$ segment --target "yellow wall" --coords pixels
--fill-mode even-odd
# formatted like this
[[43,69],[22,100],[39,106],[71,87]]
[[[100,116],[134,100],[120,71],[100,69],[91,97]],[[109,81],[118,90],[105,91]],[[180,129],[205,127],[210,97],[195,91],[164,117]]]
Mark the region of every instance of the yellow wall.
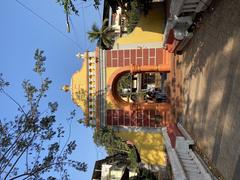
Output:
[[[108,81],[111,77],[114,72],[118,69],[120,68],[118,67],[107,67],[106,70],[106,77],[107,83]],[[106,99],[109,106],[106,108],[112,109],[116,108],[116,106],[110,99],[110,97],[109,99],[107,95]]]
[[162,42],[163,40],[165,18],[164,13],[164,8],[163,4],[157,6],[153,5],[153,9],[149,10],[148,14],[146,16],[142,15],[138,24],[135,28],[132,33],[131,33],[125,37],[119,38],[115,43],[115,45],[137,44],[140,43],[147,43]]
[[[163,41],[164,27],[165,20],[163,3],[159,6],[157,6],[149,11],[147,16],[141,16],[140,20],[137,26],[132,33],[124,37],[118,39],[115,43],[116,46],[125,45],[137,44],[160,43]],[[118,132],[119,136],[126,140],[129,140],[133,142],[137,148],[140,154],[142,162],[149,164],[162,166],[166,166],[166,154],[164,150],[163,136],[159,133],[155,133],[133,132]],[[115,70],[119,69],[115,67],[109,67],[106,71],[106,80],[108,81]],[[111,102],[107,96],[108,103],[112,103]]]
[[107,67],[106,70],[106,76],[107,82],[109,80],[114,72],[120,68],[122,67]]
[[[82,110],[84,112],[86,111],[86,107],[87,91],[88,81],[89,77],[87,77],[88,71],[89,71],[87,65],[88,62],[86,58],[83,61],[82,66],[79,71],[75,72],[72,76],[71,81],[71,93],[72,99],[76,105],[78,105]],[[94,85],[95,83],[96,82],[92,82],[88,84],[90,85]],[[94,87],[92,87],[93,91],[94,92],[96,91]],[[91,58],[89,58],[93,61],[95,61],[95,59]],[[91,70],[91,72],[95,72],[95,70]],[[96,75],[91,75],[94,76]]]
[[164,150],[164,144],[162,135],[159,133],[154,133],[134,132],[127,132],[123,131],[125,132],[119,132],[118,135],[124,139],[127,140],[129,140],[134,143],[134,144],[137,148],[141,158],[141,161],[147,164],[157,165],[162,166],[166,166],[166,154]]
[[[81,71],[78,71],[73,74],[71,81],[71,94],[73,102],[81,108],[84,113],[85,111],[86,105],[84,101],[86,99],[87,85],[87,77],[86,66],[86,62],[84,62],[82,66],[82,67]],[[85,93],[85,98],[84,96]]]

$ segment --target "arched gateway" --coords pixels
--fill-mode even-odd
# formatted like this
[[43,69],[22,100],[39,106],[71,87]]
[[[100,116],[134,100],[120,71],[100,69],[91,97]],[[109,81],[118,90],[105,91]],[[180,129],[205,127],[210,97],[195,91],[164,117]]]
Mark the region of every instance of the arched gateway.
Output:
[[[149,49],[114,50],[106,51],[106,60],[107,64],[106,69],[106,76],[107,88],[106,95],[108,103],[112,104],[112,106],[107,107],[106,116],[106,124],[112,126],[117,126],[150,127],[159,127],[169,118],[170,104],[167,99],[167,93],[165,89],[167,87],[161,87],[158,81],[164,81],[159,74],[164,74],[170,72],[170,63],[165,51],[161,48],[151,48]],[[128,87],[119,90],[119,83],[126,83],[128,81],[129,85]],[[121,90],[123,94],[126,89],[125,98],[128,93],[128,102],[121,96]],[[120,82],[122,77],[128,73],[129,80],[123,79],[124,82]],[[151,83],[146,82],[151,74],[153,77]],[[165,100],[160,101],[160,97],[165,98]],[[160,96],[158,101],[155,96]],[[150,98],[150,91],[152,91],[152,95]],[[133,97],[136,97],[134,101]]]
[[[118,131],[120,136],[134,142],[140,152],[141,158],[144,163],[153,165],[157,167],[161,167],[166,165],[166,155],[164,150],[163,139],[160,127],[165,126],[167,122],[171,119],[171,108],[168,96],[169,96],[166,86],[165,80],[167,75],[170,71],[170,62],[169,55],[161,48],[147,48],[144,49],[109,50],[105,51],[98,49],[94,52],[86,52],[80,56],[82,59],[82,68],[73,75],[70,86],[64,86],[63,90],[67,91],[70,90],[72,99],[85,112],[85,125],[96,125],[97,128],[105,126],[110,126]],[[144,138],[144,143],[141,142]]]
[[72,76],[70,87],[65,86],[64,90],[70,90],[72,99],[84,112],[86,125],[96,125],[97,128],[107,126],[114,128],[119,136],[134,143],[138,150],[143,164],[148,165],[151,169],[165,167],[167,163],[166,154],[163,138],[160,127],[165,126],[171,121],[171,106],[169,100],[169,94],[166,82],[167,75],[170,71],[170,55],[162,48],[164,27],[164,13],[163,6],[159,5],[162,7],[156,6],[149,12],[147,16],[142,16],[137,26],[131,34],[120,38],[116,41],[112,50],[104,50],[98,49],[94,52],[86,52],[78,57],[83,59],[81,69]]
[[155,171],[167,166],[167,157],[171,165],[174,179],[188,179],[186,176],[193,177],[189,179],[211,179],[209,175],[193,152],[189,146],[195,143],[180,124],[176,126],[172,112],[169,89],[166,80],[171,70],[171,55],[168,50],[163,49],[164,35],[164,7],[162,3],[157,3],[152,8],[147,15],[141,17],[137,26],[131,33],[116,40],[112,50],[104,50],[98,49],[94,52],[86,52],[77,56],[82,59],[82,66],[80,70],[73,74],[71,81],[71,85],[62,87],[64,91],[71,91],[71,95],[73,102],[83,110],[85,117],[85,123],[87,126],[92,125],[100,128],[105,126],[112,127],[118,135],[124,139],[132,142],[139,152],[142,164]]

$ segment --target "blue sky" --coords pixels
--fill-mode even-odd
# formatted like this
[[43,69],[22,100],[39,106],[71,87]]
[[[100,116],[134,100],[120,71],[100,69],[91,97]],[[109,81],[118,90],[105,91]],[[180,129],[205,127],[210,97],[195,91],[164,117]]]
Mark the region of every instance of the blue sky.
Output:
[[[47,69],[46,74],[53,82],[48,93],[48,101],[57,101],[59,104],[59,109],[57,115],[59,122],[63,122],[67,128],[69,127],[65,120],[66,118],[73,109],[77,110],[79,118],[83,115],[80,109],[75,106],[72,101],[69,93],[65,93],[60,90],[63,84],[69,84],[72,74],[81,67],[81,60],[77,60],[75,56],[78,52],[84,52],[87,48],[91,51],[95,49],[95,43],[90,43],[87,39],[86,33],[95,21],[99,24],[102,8],[100,8],[100,13],[92,7],[93,1],[83,2],[79,1],[77,4],[79,11],[79,16],[72,17],[72,31],[70,34],[66,32],[66,27],[65,16],[62,8],[55,3],[55,0],[19,0],[40,16],[52,24],[72,40],[59,33],[49,25],[18,4],[16,0],[6,0],[1,2],[1,7],[0,16],[1,20],[0,37],[0,72],[3,73],[5,78],[9,81],[11,85],[7,90],[19,103],[24,104],[23,92],[21,88],[21,83],[23,79],[31,79],[37,81],[32,70],[34,62],[33,55],[36,48],[44,50],[47,58],[46,67]],[[72,175],[72,179],[89,180],[92,174],[92,170],[95,160],[105,157],[105,152],[101,149],[96,148],[92,140],[92,130],[81,125],[76,122],[72,122],[72,128],[71,139],[77,139],[78,148],[73,158],[88,163],[88,172],[84,173],[80,173],[75,171],[71,171]],[[2,95],[0,95],[0,118],[13,118],[17,109],[15,105]],[[73,41],[80,45],[79,48]]]

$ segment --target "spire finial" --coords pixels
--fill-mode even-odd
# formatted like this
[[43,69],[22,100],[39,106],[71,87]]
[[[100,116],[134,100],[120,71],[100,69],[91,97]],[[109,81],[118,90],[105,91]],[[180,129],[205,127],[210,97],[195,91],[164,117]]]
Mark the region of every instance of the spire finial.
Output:
[[69,85],[64,85],[62,88],[63,91],[68,92],[70,89]]
[[84,59],[85,58],[85,54],[81,54],[80,52],[76,54],[76,56],[79,60],[81,58]]

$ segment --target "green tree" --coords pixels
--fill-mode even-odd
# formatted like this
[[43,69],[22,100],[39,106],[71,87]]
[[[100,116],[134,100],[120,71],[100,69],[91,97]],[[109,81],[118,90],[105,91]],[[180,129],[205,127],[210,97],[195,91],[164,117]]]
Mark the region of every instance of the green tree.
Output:
[[118,136],[116,134],[113,130],[107,127],[103,127],[99,129],[95,129],[95,131],[93,137],[94,141],[97,146],[101,146],[105,148],[108,154],[114,157],[118,157],[119,158],[115,158],[114,162],[120,164],[124,164],[131,170],[137,172],[137,175],[129,179],[134,180],[155,180],[157,179],[154,174],[153,172],[142,167],[139,167],[139,162],[140,160],[137,153],[138,153],[135,147],[131,145],[128,145],[125,140]]
[[[76,2],[85,1],[85,2],[88,0],[57,0],[57,3],[62,6],[63,6],[64,10],[64,12],[66,15],[67,31],[70,32],[70,15],[74,14],[75,15],[79,15],[79,12],[76,6],[78,6],[74,3]],[[93,6],[97,9],[98,9],[100,4],[100,0],[94,0],[94,2]]]
[[128,33],[131,33],[137,25],[139,21],[140,17],[140,10],[139,5],[137,0],[133,0],[130,4],[131,4],[131,8],[130,10],[126,12],[128,18],[127,25],[127,29]]
[[105,19],[103,22],[102,27],[100,28],[95,24],[92,25],[92,30],[88,32],[88,39],[92,42],[97,41],[98,46],[103,47],[101,48],[107,49],[111,48],[113,44],[114,33],[114,29],[113,28],[108,26],[108,19]]
[[[39,76],[40,81],[39,86],[35,86],[28,80],[23,81],[22,86],[25,93],[25,97],[27,101],[27,105],[25,106],[20,105],[6,90],[9,83],[5,81],[2,74],[0,74],[0,93],[8,97],[17,106],[19,111],[13,120],[0,120],[0,175],[1,179],[41,179],[42,176],[46,177],[50,171],[59,172],[61,176],[61,179],[69,179],[67,168],[72,167],[80,171],[86,171],[87,166],[85,163],[70,159],[70,156],[76,148],[76,142],[68,140],[64,145],[60,143],[65,133],[63,126],[60,124],[56,123],[56,118],[55,114],[58,106],[57,102],[49,102],[46,108],[42,107],[42,99],[45,97],[51,83],[51,79],[44,77],[45,67],[44,65],[46,58],[41,50],[36,50],[34,58],[35,62],[34,70]],[[75,115],[75,111],[72,111],[68,120],[70,121],[74,119]],[[57,179],[52,176],[49,176],[48,179]],[[45,108],[47,110],[40,111]]]
[[138,157],[137,150],[134,146],[128,145],[125,140],[124,141],[121,137],[117,136],[113,130],[107,127],[101,127],[103,128],[95,129],[93,137],[95,144],[98,146],[104,147],[109,155],[119,154],[123,154],[124,152],[127,156],[127,159],[123,160],[128,167],[133,170],[138,171],[138,161],[140,161]]

